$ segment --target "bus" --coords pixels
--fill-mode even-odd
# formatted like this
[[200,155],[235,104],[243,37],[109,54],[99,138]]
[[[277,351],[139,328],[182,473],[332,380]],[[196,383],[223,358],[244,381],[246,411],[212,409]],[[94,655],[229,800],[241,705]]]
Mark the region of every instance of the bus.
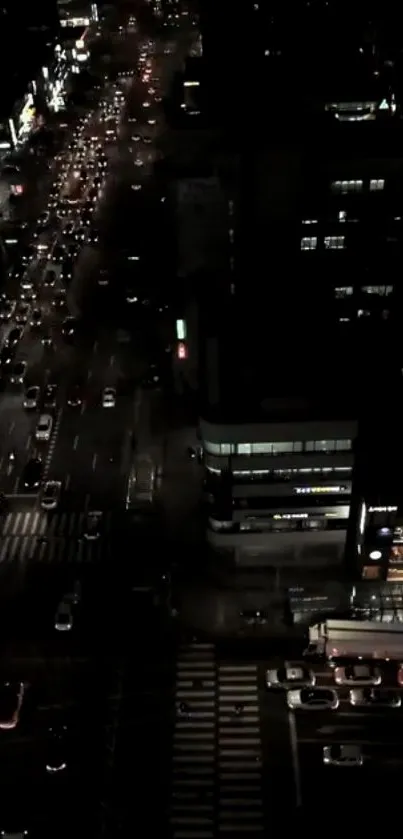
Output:
[[154,462],[150,456],[146,455],[142,455],[135,458],[129,477],[126,498],[126,509],[129,510],[139,511],[153,508],[155,497],[156,471]]
[[331,664],[341,660],[362,659],[371,659],[381,661],[403,661],[403,623],[395,622],[344,620],[329,620],[311,626],[309,630],[309,644],[303,655],[309,657],[323,657]]

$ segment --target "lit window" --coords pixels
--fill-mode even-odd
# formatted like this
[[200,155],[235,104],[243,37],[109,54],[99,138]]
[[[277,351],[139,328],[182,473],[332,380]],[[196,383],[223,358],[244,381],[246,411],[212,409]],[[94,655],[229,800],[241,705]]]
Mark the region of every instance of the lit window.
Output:
[[334,290],[336,300],[337,299],[342,299],[352,295],[353,293],[353,287],[336,287]]
[[318,220],[316,219],[304,219],[303,221],[302,219],[302,224],[307,225],[317,224],[318,222]]
[[357,312],[357,317],[360,318],[364,318],[369,317],[371,313],[370,312],[369,310],[359,309]]
[[312,250],[316,249],[317,245],[317,237],[303,237],[301,240],[301,250]]
[[385,184],[385,180],[383,179],[371,179],[370,182],[370,191],[380,191],[384,189]]
[[331,189],[333,192],[340,193],[344,194],[352,192],[358,192],[362,191],[363,187],[363,180],[345,180],[341,181],[338,180],[331,183]]
[[345,222],[347,219],[347,212],[343,210],[338,212],[338,218],[339,222]]
[[373,295],[382,296],[388,296],[393,293],[393,286],[387,285],[389,286],[368,286],[362,287],[362,292]]
[[345,245],[345,236],[329,236],[324,238],[324,244],[326,249],[344,249]]

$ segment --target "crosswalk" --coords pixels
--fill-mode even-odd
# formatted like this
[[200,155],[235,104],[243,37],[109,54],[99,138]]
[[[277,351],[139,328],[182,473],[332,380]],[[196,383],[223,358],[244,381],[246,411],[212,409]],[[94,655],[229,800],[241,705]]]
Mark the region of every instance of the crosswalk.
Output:
[[256,665],[217,663],[214,644],[196,642],[182,647],[178,654],[176,668],[175,713],[170,820],[172,839],[212,839],[218,837],[264,836],[262,778],[263,768],[258,696],[258,673]]
[[[48,512],[35,510],[24,512],[10,512],[0,519],[0,537],[14,537],[18,536],[31,537],[35,536],[40,537],[50,536],[55,537],[63,536],[67,538],[72,538],[82,535],[85,527],[86,513],[73,511],[61,512]],[[104,514],[102,522],[102,533],[109,532],[111,525],[111,512]]]
[[26,512],[10,512],[0,519],[0,564],[35,562],[48,563],[93,563],[99,561],[105,555],[109,542],[109,535],[111,528],[111,513],[104,514],[101,538],[90,542],[83,538],[86,517],[85,513],[76,511],[48,513],[36,510]]

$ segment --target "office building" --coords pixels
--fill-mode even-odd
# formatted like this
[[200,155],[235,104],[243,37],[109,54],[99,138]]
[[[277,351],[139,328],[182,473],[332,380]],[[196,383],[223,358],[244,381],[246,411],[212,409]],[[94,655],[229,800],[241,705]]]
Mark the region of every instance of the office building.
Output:
[[298,335],[286,330],[274,337],[265,327],[265,314],[225,301],[225,311],[216,302],[217,318],[209,317],[201,324],[202,344],[200,381],[203,382],[200,432],[204,455],[207,540],[216,550],[226,552],[239,564],[260,564],[277,567],[336,568],[343,564],[349,519],[360,401],[363,396],[345,349],[334,343],[330,334],[304,335],[301,329]]

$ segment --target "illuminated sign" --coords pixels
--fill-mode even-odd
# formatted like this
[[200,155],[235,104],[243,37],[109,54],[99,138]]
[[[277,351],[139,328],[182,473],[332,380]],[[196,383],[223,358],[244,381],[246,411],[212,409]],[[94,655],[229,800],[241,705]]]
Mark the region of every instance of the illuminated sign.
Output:
[[178,341],[185,341],[186,339],[186,324],[184,320],[180,319],[179,318],[176,322],[176,332]]
[[274,520],[286,520],[303,519],[307,519],[308,517],[308,513],[286,513],[284,514],[275,514],[273,517]]
[[397,512],[397,506],[372,506],[374,507],[369,507],[368,512],[371,513],[378,513],[387,512],[385,513],[393,512]]
[[184,87],[188,87],[186,88],[193,87],[199,87],[200,85],[199,81],[184,81]]
[[379,560],[382,558],[382,554],[381,551],[377,550],[373,550],[369,555],[369,558],[374,561]]
[[347,486],[318,486],[316,487],[299,487],[295,488],[296,494],[327,494],[338,493],[347,491]]
[[185,344],[181,342],[178,345],[177,351],[178,359],[181,360],[186,360],[187,358],[187,348]]
[[363,501],[362,505],[360,517],[360,522],[359,526],[360,534],[363,535],[365,529],[366,515],[367,514],[366,505]]
[[79,18],[67,18],[60,21],[60,25],[64,28],[71,27],[87,27],[90,23],[90,19],[87,17],[83,17]]

